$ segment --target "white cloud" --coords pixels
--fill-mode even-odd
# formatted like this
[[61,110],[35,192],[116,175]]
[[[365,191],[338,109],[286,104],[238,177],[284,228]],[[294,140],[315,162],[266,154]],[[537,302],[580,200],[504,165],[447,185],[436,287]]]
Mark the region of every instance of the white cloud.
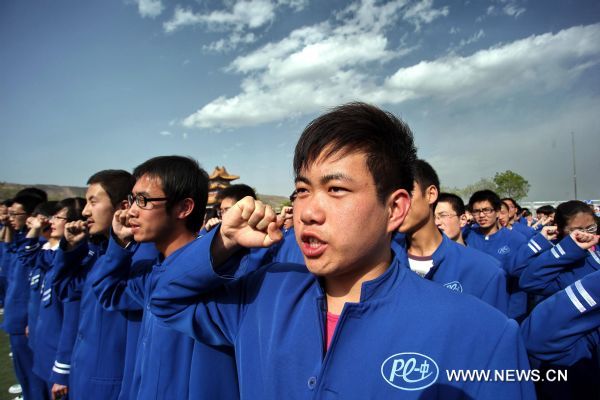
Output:
[[466,39],[462,39],[459,43],[459,44],[450,48],[451,51],[456,51],[464,47],[474,43],[478,41],[482,38],[485,37],[485,33],[482,28],[476,33],[474,34],[470,37]]
[[526,8],[520,4],[523,1],[519,0],[496,0],[494,5],[489,5],[485,13],[490,16],[500,15],[504,14],[512,17],[517,18],[526,11]]
[[163,136],[170,136],[173,134],[169,131],[163,130],[165,131],[161,131],[159,134]]
[[405,0],[390,1],[380,5],[371,0],[354,3],[336,14],[333,21],[327,21],[295,30],[279,42],[270,43],[250,53],[235,59],[228,67],[229,71],[247,75],[241,85],[242,93],[230,98],[219,97],[192,115],[188,116],[183,122],[185,127],[217,128],[250,125],[301,115],[338,102],[355,98],[364,94],[366,88],[376,87],[375,77],[369,75],[369,68],[410,52],[414,48],[404,47],[392,49],[384,32],[402,20],[421,24],[443,15],[444,11],[434,11],[431,1],[409,2]]
[[161,14],[164,9],[164,7],[161,0],[136,0],[138,7],[139,14],[143,17],[147,17],[154,18]]

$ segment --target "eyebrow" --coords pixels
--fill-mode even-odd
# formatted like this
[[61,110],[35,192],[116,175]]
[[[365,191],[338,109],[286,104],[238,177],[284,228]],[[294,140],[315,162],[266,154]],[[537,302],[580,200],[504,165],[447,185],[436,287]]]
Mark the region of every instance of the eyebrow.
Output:
[[[319,179],[319,183],[323,186],[331,181],[338,180],[350,182],[355,181],[351,177],[345,174],[341,173],[335,173],[329,174],[323,176]],[[307,184],[311,184],[310,180],[304,176],[300,175],[295,178],[295,183],[301,182]]]

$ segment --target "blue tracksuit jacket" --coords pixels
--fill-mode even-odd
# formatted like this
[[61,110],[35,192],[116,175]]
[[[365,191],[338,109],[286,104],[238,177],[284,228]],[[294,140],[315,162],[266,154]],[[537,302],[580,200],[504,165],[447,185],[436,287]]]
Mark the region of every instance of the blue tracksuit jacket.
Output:
[[[179,249],[165,259],[157,256],[152,259],[140,260],[141,265],[135,265],[132,259],[136,246],[131,249],[124,249],[111,238],[107,250],[93,284],[94,290],[101,304],[108,310],[118,310],[122,311],[140,308],[144,308],[132,383],[129,392],[129,399],[186,399],[190,393],[190,381],[197,377],[190,377],[193,355],[205,353],[203,362],[213,370],[222,364],[213,363],[211,353],[222,353],[217,349],[204,345],[205,349],[196,349],[192,338],[167,326],[148,311],[151,295],[161,274],[168,269],[173,268],[185,247]],[[204,381],[204,387],[197,387],[201,391],[206,388],[207,392],[193,393],[194,398],[210,398],[209,381]],[[235,363],[233,358],[229,356],[229,373],[235,373]],[[144,272],[131,276],[130,266]],[[232,393],[237,393],[237,387],[234,380],[229,387],[233,388]],[[231,394],[223,392],[218,397],[225,398],[232,398]],[[218,359],[224,358],[222,354],[217,354]]]
[[[506,314],[509,296],[507,291],[506,274],[498,260],[480,251],[466,247],[455,242],[442,233],[443,239],[440,245],[432,255],[433,261],[433,267],[424,278],[438,283],[451,290],[472,295],[495,307]],[[404,237],[396,236],[392,243],[392,247],[397,257],[404,257],[403,264],[407,264],[406,244]]]
[[71,251],[63,251],[63,242],[56,255],[54,284],[59,296],[64,301],[81,300],[77,334],[72,353],[71,372],[69,382],[69,397],[76,399],[97,400],[117,399],[120,391],[123,376],[127,323],[126,316],[119,312],[110,312],[103,309],[92,290],[93,275],[97,270],[96,265],[106,249],[107,243],[94,244],[90,242],[84,242]]
[[28,303],[30,294],[29,283],[29,270],[21,265],[18,261],[18,251],[26,245],[25,231],[15,232],[14,240],[10,243],[6,243],[3,259],[3,268],[6,274],[7,282],[7,288],[5,297],[3,329],[9,334],[24,335],[27,324],[27,319]]
[[553,362],[558,365],[572,365],[581,360],[598,356],[600,341],[600,271],[596,271],[576,281],[539,304],[522,324],[521,329],[527,349],[531,355],[541,360]]
[[566,236],[553,248],[550,242],[546,241],[544,248],[551,248],[542,253],[530,262],[520,277],[519,283],[522,289],[528,292],[548,296],[566,287],[579,279],[593,272],[600,270],[600,252],[598,249],[592,250],[584,250],[580,248],[570,236]]
[[468,246],[484,252],[490,255],[500,261],[507,274],[509,298],[508,312],[508,316],[519,321],[523,319],[527,313],[527,294],[519,288],[518,280],[521,273],[529,261],[539,253],[532,250],[530,246],[531,241],[538,242],[542,241],[543,236],[539,234],[529,240],[520,233],[503,228],[492,235],[487,236],[482,234],[476,227],[475,229],[470,229],[465,240]]
[[[325,296],[317,278],[302,265],[274,263],[234,281],[216,274],[211,265],[209,249],[214,233],[208,234],[208,240],[196,241],[180,255],[176,267],[161,275],[151,303],[153,313],[175,328],[208,344],[233,347],[235,351],[242,399],[361,398],[452,399],[469,397],[479,399],[534,398],[533,387],[530,383],[458,382],[449,380],[446,370],[454,369],[527,369],[528,362],[516,323],[488,305],[469,296],[463,296],[420,278],[395,259],[383,276],[363,284],[360,303],[347,303],[341,315],[329,351],[324,351]],[[235,274],[245,272],[242,264]]]

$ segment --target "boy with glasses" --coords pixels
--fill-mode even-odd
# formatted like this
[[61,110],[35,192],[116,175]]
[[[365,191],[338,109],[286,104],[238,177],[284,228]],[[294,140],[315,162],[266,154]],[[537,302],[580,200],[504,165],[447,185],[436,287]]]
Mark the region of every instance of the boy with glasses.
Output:
[[396,258],[390,248],[392,237],[407,215],[414,180],[412,169],[416,156],[412,135],[408,127],[394,116],[368,104],[352,103],[337,108],[312,121],[303,132],[296,147],[294,165],[297,197],[294,203],[294,231],[306,264],[273,263],[250,273],[246,272],[243,258],[248,248],[271,245],[283,238],[276,216],[271,208],[249,197],[242,199],[225,214],[221,225],[182,253],[175,267],[161,276],[151,302],[153,313],[168,324],[200,341],[234,349],[242,399],[284,398],[458,398],[533,398],[532,386],[525,382],[451,382],[445,372],[450,369],[529,368],[515,323],[493,308],[469,296],[462,296],[418,277]]
[[[137,181],[128,197],[129,208],[116,212],[112,222],[112,230],[105,258],[93,284],[97,297],[104,308],[109,311],[126,311],[132,309],[143,309],[143,315],[133,379],[128,398],[144,400],[154,399],[221,398],[236,398],[238,391],[235,379],[235,365],[231,353],[199,343],[195,344],[192,338],[161,323],[149,312],[150,300],[160,276],[169,270],[176,269],[182,253],[195,240],[202,223],[207,201],[208,187],[208,176],[195,160],[178,156],[163,156],[151,159],[136,167],[133,174]],[[156,247],[159,254],[154,260],[146,260],[142,273],[132,276],[129,272],[135,250],[139,243],[147,243]],[[199,378],[195,365],[206,369],[210,368],[214,377],[222,374],[225,378],[205,380],[203,385],[194,386],[199,392],[190,392],[190,382]],[[194,356],[198,362],[206,365],[192,364]]]
[[536,256],[542,249],[538,242],[543,243],[540,234],[529,240],[519,232],[509,230],[500,226],[498,222],[498,216],[501,206],[501,201],[497,194],[489,190],[484,190],[473,193],[469,201],[469,209],[478,227],[470,229],[465,239],[468,246],[479,250],[490,255],[500,261],[508,276],[508,289],[510,296],[508,311],[508,316],[518,321],[522,320],[527,314],[527,294],[519,289],[518,280],[523,270],[532,257]]
[[[399,230],[404,236],[400,235],[391,243],[397,257],[406,257],[411,270],[426,279],[436,282],[449,289],[461,293],[471,294],[505,313],[508,305],[508,294],[506,290],[506,278],[499,262],[486,254],[472,248],[468,248],[453,241],[440,231],[435,222],[442,217],[434,214],[439,192],[439,178],[431,165],[422,159],[415,162],[415,180],[411,198],[411,207]],[[459,220],[457,214],[446,214],[444,218]]]

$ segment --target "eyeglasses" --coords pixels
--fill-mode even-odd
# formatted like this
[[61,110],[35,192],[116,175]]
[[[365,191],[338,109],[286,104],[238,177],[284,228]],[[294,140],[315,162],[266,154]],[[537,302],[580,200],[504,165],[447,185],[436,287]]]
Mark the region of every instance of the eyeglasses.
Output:
[[27,215],[27,213],[25,212],[8,212],[9,217],[14,217],[18,216]]
[[577,231],[593,234],[596,234],[597,232],[598,227],[597,224],[594,224],[584,228],[583,227],[579,227],[571,228],[569,230],[570,232]]
[[488,207],[485,208],[479,209],[474,209],[470,212],[474,215],[478,215],[482,213],[485,215],[489,215],[496,211],[492,208]]
[[457,216],[458,214],[440,213],[436,214],[435,213],[435,218],[438,219],[449,219],[449,218]]
[[127,199],[129,206],[132,206],[134,202],[139,207],[143,209],[147,209],[148,202],[161,201],[165,201],[169,199],[165,197],[158,198],[160,197],[158,197],[153,198],[147,197],[143,196],[145,195],[139,194],[134,195],[132,194],[128,194]]
[[55,215],[50,218],[50,221],[55,220],[66,220],[64,221],[68,220],[68,217],[64,217],[56,215]]

